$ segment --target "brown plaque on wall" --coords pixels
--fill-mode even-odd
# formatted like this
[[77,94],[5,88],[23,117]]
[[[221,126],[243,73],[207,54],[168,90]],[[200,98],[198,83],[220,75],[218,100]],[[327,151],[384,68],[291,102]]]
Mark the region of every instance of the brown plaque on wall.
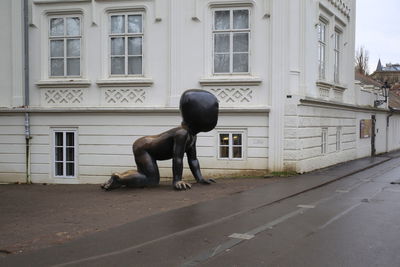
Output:
[[369,138],[371,136],[372,120],[370,119],[362,119],[364,120],[360,120],[360,138]]

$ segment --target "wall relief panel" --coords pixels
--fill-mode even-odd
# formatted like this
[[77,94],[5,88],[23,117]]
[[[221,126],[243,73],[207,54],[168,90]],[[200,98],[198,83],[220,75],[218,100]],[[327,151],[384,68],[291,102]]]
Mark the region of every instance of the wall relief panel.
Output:
[[104,89],[103,92],[103,104],[108,105],[119,105],[123,106],[130,105],[137,105],[144,104],[146,99],[146,91],[142,89],[120,88],[114,88],[110,89]]
[[220,103],[231,104],[244,104],[251,103],[253,100],[253,89],[248,87],[231,87],[227,88],[226,87],[222,88],[210,88],[209,91],[213,93],[218,99]]
[[41,92],[41,101],[42,105],[47,106],[81,106],[84,100],[84,90],[82,89],[72,88],[74,89],[42,89]]

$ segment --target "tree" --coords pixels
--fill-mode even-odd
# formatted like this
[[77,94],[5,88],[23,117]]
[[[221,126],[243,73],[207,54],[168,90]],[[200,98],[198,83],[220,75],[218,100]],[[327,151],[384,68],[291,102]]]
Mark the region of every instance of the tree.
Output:
[[355,57],[355,70],[362,74],[367,75],[369,74],[368,66],[369,60],[369,51],[367,50],[362,46],[357,49]]

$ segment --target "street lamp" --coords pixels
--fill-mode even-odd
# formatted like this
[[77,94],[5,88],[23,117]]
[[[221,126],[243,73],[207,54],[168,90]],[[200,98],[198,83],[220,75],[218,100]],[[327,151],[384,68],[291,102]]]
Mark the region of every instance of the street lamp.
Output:
[[388,95],[390,87],[387,82],[387,80],[382,87],[381,85],[381,90],[382,96],[386,99],[382,100],[375,100],[374,103],[374,107],[377,107],[383,104],[383,103],[387,103]]

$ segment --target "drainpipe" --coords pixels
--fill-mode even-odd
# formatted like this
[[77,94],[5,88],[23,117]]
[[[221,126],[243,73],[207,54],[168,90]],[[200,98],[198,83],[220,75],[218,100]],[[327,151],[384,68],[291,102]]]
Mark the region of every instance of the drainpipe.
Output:
[[390,152],[388,151],[389,149],[389,134],[390,118],[393,114],[394,112],[393,108],[389,106],[389,114],[387,115],[386,136],[386,152]]
[[24,98],[24,105],[26,110],[24,123],[25,129],[26,153],[26,183],[31,184],[30,169],[30,163],[31,159],[30,154],[30,141],[31,137],[30,128],[30,115],[28,111],[29,105],[29,29],[28,6],[28,0],[22,0],[23,2],[24,37],[24,87],[25,91]]

